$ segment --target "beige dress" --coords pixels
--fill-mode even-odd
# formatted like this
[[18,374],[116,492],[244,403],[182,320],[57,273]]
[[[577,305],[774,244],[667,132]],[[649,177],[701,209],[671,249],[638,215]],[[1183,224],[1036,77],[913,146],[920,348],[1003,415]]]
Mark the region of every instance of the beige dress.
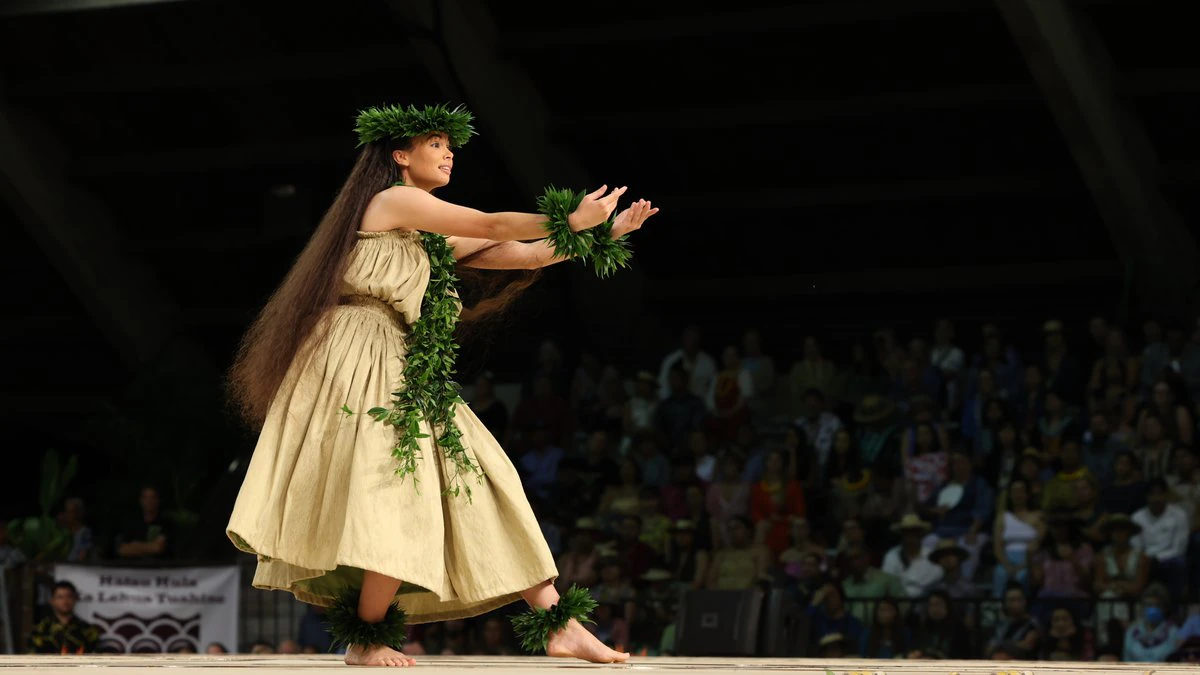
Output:
[[558,575],[554,561],[526,498],[518,474],[502,448],[466,404],[457,406],[454,419],[463,432],[463,444],[486,474],[480,484],[471,476],[472,499],[440,495],[454,466],[436,452],[431,438],[419,439],[422,450],[415,475],[399,478],[392,455],[396,430],[363,414],[348,416],[340,411],[344,404],[356,413],[391,404],[391,393],[403,387],[406,327],[418,318],[431,267],[418,232],[358,233],[341,292],[355,300],[328,313],[328,331],[314,337],[313,349],[293,363],[270,408],[226,530],[234,545],[259,557],[253,586],[289,591],[305,602],[326,606],[348,586],[358,587],[365,569],[403,580],[397,597],[412,624],[475,616],[519,599],[519,592]]

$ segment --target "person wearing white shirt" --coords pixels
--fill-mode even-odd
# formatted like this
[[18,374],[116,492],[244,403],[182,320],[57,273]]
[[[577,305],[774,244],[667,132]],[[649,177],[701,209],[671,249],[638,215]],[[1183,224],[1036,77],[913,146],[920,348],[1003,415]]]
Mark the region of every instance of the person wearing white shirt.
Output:
[[662,362],[659,377],[659,397],[664,400],[671,395],[670,380],[670,372],[674,366],[680,365],[689,376],[689,390],[701,398],[706,396],[716,375],[717,369],[715,360],[708,354],[700,350],[700,332],[695,326],[690,326],[684,330],[682,340],[683,346],[667,355]]
[[899,578],[909,598],[922,598],[944,576],[944,570],[927,559],[928,551],[921,542],[932,526],[914,514],[906,514],[899,523],[893,525],[891,530],[901,532],[902,542],[888,551],[883,560],[882,571]]
[[965,353],[954,344],[955,331],[951,322],[947,319],[939,319],[935,326],[935,344],[930,353],[931,364],[940,370],[946,383],[947,407],[955,410],[959,401],[958,380],[965,364]]
[[1139,510],[1132,516],[1132,520],[1143,529],[1134,540],[1134,547],[1139,549],[1156,562],[1153,577],[1167,585],[1172,597],[1182,597],[1186,588],[1187,570],[1185,558],[1189,536],[1189,515],[1179,506],[1168,502],[1171,490],[1162,478],[1149,482],[1146,500],[1147,506]]

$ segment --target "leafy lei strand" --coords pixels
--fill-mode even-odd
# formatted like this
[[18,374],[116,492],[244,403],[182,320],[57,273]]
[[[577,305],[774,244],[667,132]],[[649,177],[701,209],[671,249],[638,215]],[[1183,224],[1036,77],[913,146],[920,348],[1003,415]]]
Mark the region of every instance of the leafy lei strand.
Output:
[[[443,491],[443,495],[458,496],[464,493],[471,500],[471,487],[462,477],[472,474],[481,481],[484,473],[462,444],[462,432],[454,421],[456,403],[464,403],[454,378],[458,347],[453,336],[459,317],[460,304],[455,285],[458,279],[454,272],[456,261],[445,235],[421,231],[420,238],[430,260],[430,278],[421,304],[421,315],[412,326],[408,338],[409,349],[403,374],[404,386],[401,391],[392,393],[393,401],[391,408],[375,407],[366,412],[376,420],[397,427],[396,442],[391,454],[399,461],[395,473],[402,478],[411,474],[416,483],[416,464],[421,459],[418,439],[430,437],[419,429],[423,418],[436,434],[436,447],[454,464],[454,472]],[[346,406],[344,412],[352,413]]]

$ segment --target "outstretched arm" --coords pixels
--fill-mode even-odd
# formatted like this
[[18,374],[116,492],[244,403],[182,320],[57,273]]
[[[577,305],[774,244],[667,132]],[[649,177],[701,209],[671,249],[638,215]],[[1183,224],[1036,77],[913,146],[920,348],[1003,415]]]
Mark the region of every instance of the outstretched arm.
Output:
[[[461,237],[451,237],[447,240],[454,252],[455,257],[469,267],[484,269],[538,269],[568,259],[555,256],[553,246],[546,240],[529,242],[511,241],[496,241],[483,238]],[[658,212],[648,200],[639,200],[621,213],[614,222],[612,233],[614,239],[640,228],[646,219]],[[546,234],[543,229],[540,236]]]
[[[510,241],[536,239],[545,235],[544,223],[547,218],[540,214],[509,212],[488,213],[443,201],[423,190],[411,187],[399,186],[382,191],[372,199],[363,216],[362,229],[366,231],[417,230],[452,236],[486,239],[494,241]],[[603,195],[606,185],[585,196],[578,208],[568,216],[568,223],[572,231],[576,232],[590,228],[606,221],[626,188],[622,187]]]

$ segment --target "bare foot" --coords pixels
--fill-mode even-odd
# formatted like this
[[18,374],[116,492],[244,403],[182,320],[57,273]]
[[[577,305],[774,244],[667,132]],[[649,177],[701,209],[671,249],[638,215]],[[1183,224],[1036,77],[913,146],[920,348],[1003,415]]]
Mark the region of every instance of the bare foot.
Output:
[[416,665],[415,660],[397,651],[382,645],[373,645],[367,646],[351,645],[345,655],[345,664],[350,665],[407,667]]
[[562,630],[550,636],[547,648],[547,655],[555,657],[573,657],[595,663],[604,663],[625,662],[629,657],[629,653],[617,652],[607,647],[577,621],[572,618],[568,625]]

